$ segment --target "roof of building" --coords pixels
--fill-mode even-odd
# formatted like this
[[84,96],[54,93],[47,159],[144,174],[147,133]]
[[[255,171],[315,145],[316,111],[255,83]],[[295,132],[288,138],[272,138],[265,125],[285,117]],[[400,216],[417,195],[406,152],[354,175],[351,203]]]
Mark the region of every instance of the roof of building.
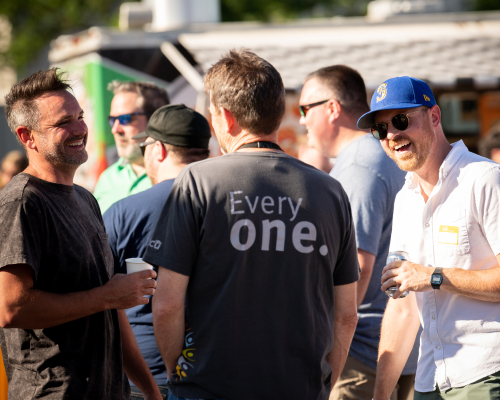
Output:
[[303,25],[263,27],[228,31],[224,29],[200,33],[182,33],[179,37],[180,42],[206,70],[219,59],[222,54],[233,48],[248,48],[274,65],[281,74],[286,88],[299,89],[308,73],[329,65],[340,64],[348,65],[358,70],[364,78],[368,89],[374,90],[382,81],[395,76],[409,75],[428,81],[433,87],[453,87],[459,80],[471,79],[477,88],[496,88],[500,86],[500,13],[496,13],[496,19],[477,19],[478,13],[463,14],[415,16],[397,19],[384,23],[371,23],[365,19],[361,25],[358,18],[355,24]]
[[75,35],[62,36],[54,41],[50,55],[51,62],[56,62],[103,48],[130,48],[136,46],[151,47],[160,45],[162,41],[180,42],[200,65],[202,70],[206,70],[230,49],[244,47],[253,51],[273,64],[281,74],[286,88],[294,90],[300,89],[307,74],[321,67],[336,64],[346,64],[358,70],[364,78],[369,90],[373,90],[384,80],[395,76],[408,75],[426,80],[434,87],[452,88],[462,81],[468,81],[478,89],[500,88],[500,12],[476,12],[470,13],[428,14],[391,17],[383,21],[371,21],[364,17],[301,20],[285,23],[230,23],[195,25],[173,31],[159,32],[132,31],[123,33],[106,28],[93,28]]

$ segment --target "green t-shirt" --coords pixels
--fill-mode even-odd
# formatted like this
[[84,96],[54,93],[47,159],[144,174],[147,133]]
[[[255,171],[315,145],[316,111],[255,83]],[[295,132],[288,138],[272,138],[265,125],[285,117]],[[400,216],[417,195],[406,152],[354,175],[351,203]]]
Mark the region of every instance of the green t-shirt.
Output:
[[144,173],[139,176],[136,175],[130,163],[126,162],[122,157],[118,161],[106,169],[100,176],[93,193],[99,204],[102,214],[114,203],[124,198],[151,188],[152,184],[148,176]]

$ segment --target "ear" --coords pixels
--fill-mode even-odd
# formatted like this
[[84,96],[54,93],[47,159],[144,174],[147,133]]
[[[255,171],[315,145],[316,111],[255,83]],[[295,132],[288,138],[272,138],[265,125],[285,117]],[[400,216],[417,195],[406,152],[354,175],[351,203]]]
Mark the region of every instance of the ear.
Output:
[[325,108],[329,114],[329,118],[330,122],[333,122],[339,118],[341,113],[341,107],[340,103],[336,100],[334,99],[330,99],[332,100],[329,100]]
[[28,128],[28,127],[24,126],[20,126],[16,128],[16,133],[21,141],[26,147],[27,148],[34,150],[36,150],[36,146],[34,138],[33,131]]
[[167,158],[168,154],[168,152],[161,141],[156,141],[154,145],[155,155],[157,161],[162,162]]
[[435,105],[432,108],[431,106],[429,113],[430,113],[431,121],[431,125],[433,128],[437,128],[440,125],[441,121],[441,112],[439,106]]
[[220,107],[221,114],[223,119],[225,133],[230,134],[232,134],[237,124],[236,120],[234,116],[231,112],[226,109],[222,107]]

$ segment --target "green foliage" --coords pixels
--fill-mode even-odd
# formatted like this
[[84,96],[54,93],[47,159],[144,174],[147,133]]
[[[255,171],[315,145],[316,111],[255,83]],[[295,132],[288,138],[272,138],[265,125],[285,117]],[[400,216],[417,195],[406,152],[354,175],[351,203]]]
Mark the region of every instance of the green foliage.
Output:
[[477,11],[485,11],[496,10],[500,10],[500,0],[475,0],[475,4],[474,9]]
[[12,25],[12,41],[10,47],[5,56],[5,62],[20,70],[28,64],[38,52],[52,40],[61,34],[75,32],[96,25],[108,25],[116,13],[121,2],[120,0],[6,0],[0,2],[0,15],[6,16]]
[[336,15],[366,15],[366,6],[369,0],[221,0],[221,12],[223,21],[261,21],[268,22],[294,19],[300,17],[330,17]]

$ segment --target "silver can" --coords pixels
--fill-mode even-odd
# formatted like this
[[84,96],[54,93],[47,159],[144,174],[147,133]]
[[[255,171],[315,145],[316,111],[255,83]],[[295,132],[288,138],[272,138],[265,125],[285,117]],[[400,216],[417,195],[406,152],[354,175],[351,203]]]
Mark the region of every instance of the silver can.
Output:
[[[393,251],[388,254],[387,260],[386,264],[388,264],[395,261],[410,261],[408,253],[404,251]],[[394,294],[394,292],[397,290],[397,286],[391,286],[385,290],[386,295],[392,298]],[[399,297],[399,298],[403,298],[409,295],[409,291],[404,291]]]

